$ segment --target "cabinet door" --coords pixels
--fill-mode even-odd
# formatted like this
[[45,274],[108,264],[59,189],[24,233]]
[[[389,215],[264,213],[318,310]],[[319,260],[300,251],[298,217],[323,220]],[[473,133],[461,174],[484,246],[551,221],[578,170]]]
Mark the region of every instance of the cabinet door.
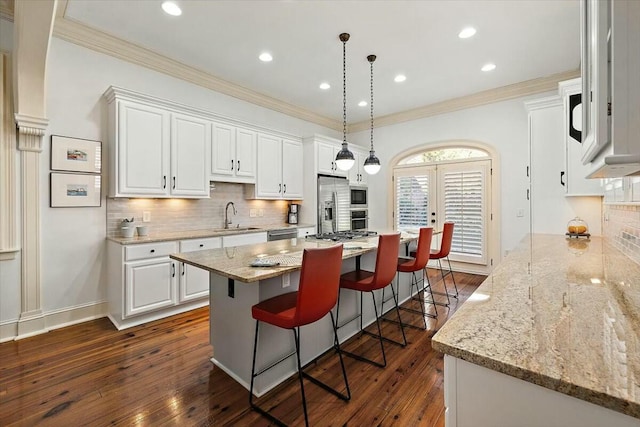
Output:
[[278,199],[282,196],[282,143],[279,138],[268,135],[261,135],[258,138],[257,155],[258,153],[257,163],[256,196],[263,198]]
[[147,312],[174,305],[176,300],[175,295],[175,287],[176,263],[167,258],[161,258],[148,261],[143,261],[125,264],[125,305],[124,310],[125,316],[131,316]]
[[303,148],[301,143],[295,141],[283,140],[282,142],[283,194],[282,198],[289,199],[303,199]]
[[253,178],[255,183],[256,171],[256,156],[257,136],[255,132],[237,127],[236,136],[236,176],[241,177]]
[[[180,274],[178,290],[178,300],[180,303],[188,301],[207,297],[209,294],[209,271],[189,265],[184,263],[180,263]],[[181,241],[179,251],[182,253],[219,248],[223,245],[221,237],[213,237],[214,238],[193,239]]]
[[208,164],[210,141],[210,122],[182,114],[172,114],[171,163],[171,171],[170,194],[180,196],[209,197],[209,169]]
[[169,114],[163,110],[145,105],[128,102],[120,101],[118,105],[118,130],[117,141],[118,159],[117,196],[164,196],[168,194],[169,166],[170,151],[169,146],[170,137],[169,130]]
[[233,176],[235,171],[235,153],[236,136],[234,127],[222,124],[213,123],[212,139],[211,162],[211,175],[220,175]]
[[349,181],[350,185],[359,186],[363,186],[367,185],[366,174],[364,170],[364,162],[368,156],[368,152],[366,155],[362,150],[354,148],[352,145],[349,149],[354,153],[355,162],[354,166],[348,171]]
[[263,243],[267,242],[267,232],[257,232],[259,233],[240,234],[236,235],[222,236],[222,246],[225,248],[246,245]]
[[317,145],[317,157],[316,155],[318,173],[331,175],[338,170],[335,164],[335,158],[336,154],[335,147],[333,144],[318,142]]

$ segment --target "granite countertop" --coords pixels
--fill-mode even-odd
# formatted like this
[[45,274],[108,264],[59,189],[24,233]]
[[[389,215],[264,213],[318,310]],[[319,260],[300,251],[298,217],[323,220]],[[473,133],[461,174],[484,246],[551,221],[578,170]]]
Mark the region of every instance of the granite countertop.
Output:
[[640,266],[598,236],[589,239],[567,239],[563,235],[535,235],[527,238],[497,266],[487,279],[433,337],[433,348],[447,354],[640,419]]
[[199,230],[183,231],[161,232],[153,232],[152,229],[149,235],[141,237],[137,236],[126,238],[118,236],[114,237],[107,237],[108,240],[124,245],[180,240],[213,237],[218,237],[228,235],[244,234],[264,232],[280,229],[314,227],[316,226],[312,224],[274,224],[270,225],[264,225],[253,227],[247,227],[223,229],[215,228]]
[[[241,282],[250,283],[282,275],[300,269],[303,249],[324,248],[337,244],[337,242],[312,239],[299,238],[297,239],[288,239],[256,244],[175,254],[170,255],[171,258],[221,275]],[[343,242],[343,259],[355,257],[376,250],[378,240],[377,236]],[[251,267],[250,264],[257,258],[264,258],[282,263],[274,267]],[[401,243],[409,243],[417,239],[417,235],[409,233],[401,233]]]

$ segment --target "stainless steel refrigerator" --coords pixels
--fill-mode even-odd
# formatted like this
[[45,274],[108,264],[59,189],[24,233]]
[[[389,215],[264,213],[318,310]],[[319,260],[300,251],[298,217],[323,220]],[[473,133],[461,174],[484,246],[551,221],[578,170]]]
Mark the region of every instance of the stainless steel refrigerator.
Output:
[[338,231],[351,230],[350,205],[350,192],[349,183],[347,178],[335,177],[319,175],[317,192],[318,198],[318,233],[332,233]]

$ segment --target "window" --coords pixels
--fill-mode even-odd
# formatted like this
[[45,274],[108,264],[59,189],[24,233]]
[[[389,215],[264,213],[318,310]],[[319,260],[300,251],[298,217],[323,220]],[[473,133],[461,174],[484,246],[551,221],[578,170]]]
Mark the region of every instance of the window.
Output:
[[[487,253],[488,221],[490,217],[490,191],[491,161],[485,151],[469,148],[444,148],[411,155],[402,160],[394,170],[394,227],[400,231],[416,231],[421,227],[433,226],[435,230],[442,230],[444,222],[450,221],[455,223],[450,259],[454,261],[484,265],[488,265],[489,258]],[[433,247],[438,248],[440,235],[436,235]]]

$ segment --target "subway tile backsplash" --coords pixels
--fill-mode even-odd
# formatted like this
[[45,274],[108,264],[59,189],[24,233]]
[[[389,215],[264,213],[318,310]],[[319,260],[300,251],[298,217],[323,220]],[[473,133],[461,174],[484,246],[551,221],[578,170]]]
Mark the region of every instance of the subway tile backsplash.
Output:
[[614,246],[631,258],[635,262],[640,264],[640,205],[618,204],[604,204],[604,234]]
[[[226,204],[230,201],[234,203],[237,213],[233,215],[231,206],[229,210],[229,215],[233,223],[230,227],[241,226],[257,226],[287,223],[288,201],[248,200],[244,198],[244,185],[240,184],[215,182],[215,189],[211,190],[211,199],[107,199],[107,237],[115,237],[120,235],[120,223],[125,218],[134,218],[134,225],[148,225],[151,236],[154,232],[187,231],[220,228],[224,227],[224,211]],[[151,218],[150,222],[142,223],[143,211],[148,211]],[[252,209],[256,210],[256,217],[249,217]],[[258,216],[262,209],[263,216]]]

